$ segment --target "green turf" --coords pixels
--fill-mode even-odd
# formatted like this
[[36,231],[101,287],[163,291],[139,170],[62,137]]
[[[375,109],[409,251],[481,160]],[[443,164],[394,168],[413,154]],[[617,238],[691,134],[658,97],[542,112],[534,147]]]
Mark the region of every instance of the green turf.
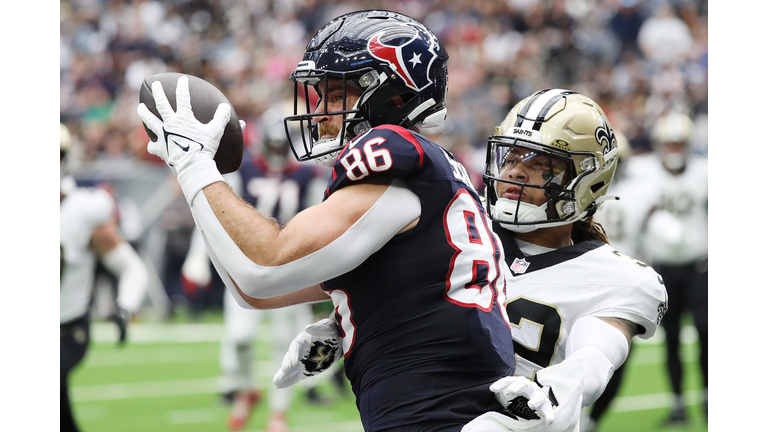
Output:
[[[168,341],[148,342],[132,340],[120,349],[102,332],[92,344],[85,360],[71,377],[71,396],[74,402],[75,415],[83,431],[202,432],[226,431],[228,408],[219,401],[217,378],[220,373],[218,361],[219,344],[213,340],[185,343]],[[664,348],[657,344],[634,344],[623,385],[611,409],[604,418],[599,431],[633,432],[664,431],[659,425],[668,412],[667,405],[670,395],[663,362]],[[292,432],[332,430],[336,432],[363,432],[349,387],[342,395],[327,379],[321,380],[319,386],[322,394],[332,399],[330,406],[311,405],[306,402],[303,389],[296,389],[288,421]],[[707,425],[696,397],[701,386],[701,377],[695,362],[697,346],[691,343],[683,348],[686,370],[685,387],[689,401],[690,427],[673,429],[682,432],[707,431]],[[257,381],[262,388],[270,389],[274,365],[260,357],[255,366]],[[261,402],[246,428],[247,431],[263,431],[268,413],[267,402]],[[256,353],[268,353],[263,341],[258,341]],[[155,324],[156,329],[167,329],[179,323]],[[204,322],[210,324],[220,323],[220,317],[209,317]],[[108,328],[108,324],[96,323],[95,327]]]

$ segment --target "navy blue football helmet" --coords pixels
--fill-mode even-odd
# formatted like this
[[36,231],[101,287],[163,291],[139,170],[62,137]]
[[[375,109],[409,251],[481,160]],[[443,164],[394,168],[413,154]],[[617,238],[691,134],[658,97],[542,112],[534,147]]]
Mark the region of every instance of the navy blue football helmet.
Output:
[[[330,166],[338,153],[349,139],[374,127],[385,124],[398,125],[405,128],[438,126],[445,120],[447,113],[445,103],[448,82],[447,53],[434,34],[425,26],[412,18],[396,12],[375,10],[354,12],[337,17],[320,29],[307,45],[304,57],[290,77],[294,84],[294,115],[285,118],[286,132],[291,122],[300,122],[301,142],[291,138],[292,151],[299,161],[314,159],[322,165]],[[322,98],[327,92],[328,78],[338,79],[360,90],[362,94],[354,106],[346,107],[346,86],[344,97],[345,103],[342,111],[328,112],[327,103]],[[343,124],[337,138],[318,141],[317,125],[312,124],[313,116],[344,115]],[[321,96],[316,107],[310,107],[311,86]],[[399,95],[398,103],[391,102]]]

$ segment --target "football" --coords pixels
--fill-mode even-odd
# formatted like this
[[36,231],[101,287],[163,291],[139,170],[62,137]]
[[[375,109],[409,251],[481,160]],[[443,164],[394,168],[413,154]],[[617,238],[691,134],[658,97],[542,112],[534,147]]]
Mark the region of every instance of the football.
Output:
[[[212,120],[219,103],[227,103],[231,109],[231,116],[220,142],[220,146],[213,158],[220,173],[225,174],[237,171],[242,161],[244,144],[243,137],[243,132],[237,116],[226,96],[216,87],[203,79],[191,75],[169,72],[148,76],[143,82],[140,90],[139,99],[140,103],[144,103],[150,111],[158,118],[162,118],[157,110],[151,88],[153,82],[160,81],[162,85],[166,96],[173,110],[176,111],[176,87],[178,80],[181,76],[187,76],[189,80],[190,99],[195,117],[202,123],[207,123]],[[145,130],[152,141],[157,141],[157,136],[144,125]]]

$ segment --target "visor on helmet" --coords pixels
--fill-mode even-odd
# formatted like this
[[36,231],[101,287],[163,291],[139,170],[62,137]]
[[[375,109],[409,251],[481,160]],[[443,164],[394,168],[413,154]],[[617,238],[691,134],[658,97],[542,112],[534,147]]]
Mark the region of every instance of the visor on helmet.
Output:
[[[559,220],[563,211],[569,216],[575,210],[573,192],[567,188],[574,178],[573,159],[565,152],[559,152],[551,148],[546,148],[538,144],[508,137],[494,136],[489,141],[485,178],[487,187],[486,194],[491,218],[496,221],[519,226],[515,231],[530,231],[519,227],[528,225],[532,231],[538,223]],[[547,199],[543,204],[528,202],[535,190],[541,190]]]

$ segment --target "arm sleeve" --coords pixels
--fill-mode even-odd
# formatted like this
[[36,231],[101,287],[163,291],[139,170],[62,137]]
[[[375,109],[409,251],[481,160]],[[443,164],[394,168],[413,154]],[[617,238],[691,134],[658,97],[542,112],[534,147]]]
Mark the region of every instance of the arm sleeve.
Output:
[[101,260],[105,267],[118,277],[118,295],[117,302],[119,306],[134,314],[139,310],[147,290],[149,278],[147,269],[143,262],[134,249],[126,242],[122,242],[103,257]]
[[597,317],[582,317],[575,322],[568,337],[566,344],[565,360],[561,363],[583,360],[585,369],[583,377],[582,394],[582,406],[588,406],[594,403],[603,392],[614,371],[623,364],[628,355],[629,347],[626,337],[621,331]]
[[[293,292],[315,285],[352,270],[383,246],[402,229],[419,216],[421,212],[420,199],[400,181],[395,180],[380,198],[360,219],[338,238],[323,248],[309,255],[279,266],[261,266],[254,263],[242,252],[218,221],[204,194],[197,194],[193,201],[192,211],[199,229],[203,232],[213,264],[226,282],[230,276],[246,296],[263,299]],[[248,307],[229,282],[228,287],[242,307]]]

